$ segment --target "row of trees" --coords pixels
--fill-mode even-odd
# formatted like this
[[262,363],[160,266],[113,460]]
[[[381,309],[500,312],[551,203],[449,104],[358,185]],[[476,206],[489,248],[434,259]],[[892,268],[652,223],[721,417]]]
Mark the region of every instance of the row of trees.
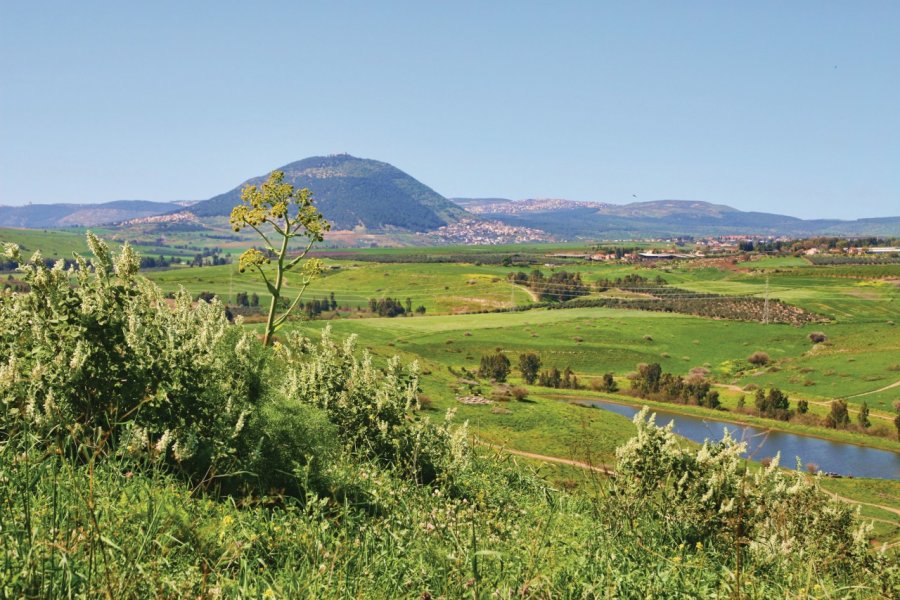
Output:
[[[789,399],[787,395],[779,389],[774,387],[769,389],[767,393],[761,388],[756,391],[754,401],[758,416],[780,420],[787,421],[793,416],[793,412],[789,408]],[[803,406],[798,406],[798,412],[805,413],[808,409],[808,405],[805,401],[801,401]]]
[[579,381],[577,375],[567,366],[561,373],[556,367],[552,367],[548,370],[542,371],[538,376],[538,386],[560,389],[581,389],[584,387]]
[[[524,381],[530,385],[536,383],[541,386],[545,387],[569,389],[582,389],[583,387],[574,372],[567,366],[562,372],[556,367],[541,371],[542,362],[538,354],[531,352],[519,354],[518,361],[518,368]],[[489,378],[498,382],[505,382],[511,370],[511,361],[502,351],[498,350],[493,353],[482,355],[477,373],[479,377]],[[610,380],[613,375],[609,374]]]
[[693,374],[686,378],[662,371],[661,366],[657,363],[639,364],[636,372],[630,375],[632,392],[642,398],[647,398],[656,400],[684,404],[693,404],[714,409],[719,408],[721,404],[718,392],[711,389],[711,384],[706,378],[698,374]]
[[590,294],[590,286],[581,279],[580,273],[572,273],[565,271],[557,271],[546,277],[541,270],[534,269],[530,274],[520,271],[508,275],[508,280],[514,284],[526,286],[537,294],[542,301],[561,302],[585,295]]
[[368,303],[369,311],[382,317],[394,317],[402,315],[406,315],[411,316],[413,313],[421,315],[425,314],[426,310],[425,305],[420,305],[413,310],[413,302],[411,298],[407,297],[403,303],[399,298],[396,299],[389,297],[377,299],[369,299]]
[[597,281],[596,284],[598,291],[604,291],[610,288],[628,289],[632,288],[653,287],[660,287],[666,285],[666,280],[658,275],[653,279],[636,274],[629,274],[623,277],[617,277],[616,279],[604,278]]

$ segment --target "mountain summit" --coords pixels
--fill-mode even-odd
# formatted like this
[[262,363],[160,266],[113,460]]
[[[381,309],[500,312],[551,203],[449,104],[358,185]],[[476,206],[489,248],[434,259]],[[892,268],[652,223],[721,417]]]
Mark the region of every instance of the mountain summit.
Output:
[[[354,157],[348,154],[340,154],[307,158],[278,168],[285,173],[285,180],[300,188],[310,188],[319,209],[336,230],[349,230],[359,227],[379,231],[430,231],[455,222],[468,215],[465,211],[419,181],[388,163]],[[233,207],[239,203],[242,188],[249,184],[260,184],[266,180],[266,174],[248,180],[232,190],[191,206],[187,210],[201,217],[228,215]]]

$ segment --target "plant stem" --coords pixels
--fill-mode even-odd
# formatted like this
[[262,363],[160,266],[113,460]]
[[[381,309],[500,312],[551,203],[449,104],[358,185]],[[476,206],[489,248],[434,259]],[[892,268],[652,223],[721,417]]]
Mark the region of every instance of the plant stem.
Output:
[[[275,317],[276,309],[279,299],[284,276],[284,258],[287,252],[288,244],[290,239],[289,235],[284,235],[281,248],[278,257],[276,279],[269,310],[263,342],[264,346],[269,346],[275,330]],[[288,221],[286,231],[290,231],[290,224]]]

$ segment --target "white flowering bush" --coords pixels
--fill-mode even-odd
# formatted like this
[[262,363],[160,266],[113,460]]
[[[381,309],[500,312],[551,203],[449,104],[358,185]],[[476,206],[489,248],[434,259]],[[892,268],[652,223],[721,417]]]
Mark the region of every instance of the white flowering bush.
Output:
[[705,442],[698,450],[689,449],[672,433],[672,425],[657,427],[654,418],[645,407],[633,420],[638,434],[617,450],[616,484],[613,498],[615,509],[628,516],[633,527],[640,527],[641,523],[652,522],[662,526],[662,533],[670,544],[711,544],[724,550],[746,551],[753,569],[783,571],[785,576],[805,561],[815,560],[835,571],[864,568],[875,576],[896,577],[896,569],[888,572],[884,555],[870,553],[867,541],[871,526],[856,519],[855,511],[846,504],[835,501],[819,488],[818,480],[800,471],[789,472],[778,468],[778,457],[766,467],[750,472],[741,459],[746,446],[727,435],[719,442]]
[[[190,295],[182,290],[170,304],[156,285],[137,275],[139,259],[127,243],[116,257],[102,240],[89,233],[86,238],[94,257],[90,265],[83,257],[76,257],[77,268],[64,269],[61,261],[48,268],[39,253],[25,261],[15,246],[5,248],[6,256],[20,263],[19,270],[31,289],[27,294],[3,293],[0,301],[0,430],[10,433],[25,426],[43,440],[58,440],[75,448],[88,439],[125,454],[150,456],[171,463],[195,480],[219,481],[231,472],[246,472],[249,464],[268,474],[290,466],[253,464],[262,456],[277,458],[278,454],[259,429],[263,423],[280,424],[276,429],[293,428],[300,439],[308,428],[301,425],[308,420],[317,421],[308,409],[301,416],[294,411],[277,419],[264,403],[277,401],[277,395],[268,392],[265,380],[265,350],[253,335],[230,323],[219,301],[193,303]],[[296,418],[290,427],[282,422],[293,414]],[[251,422],[259,409],[257,423]]]
[[327,411],[346,448],[367,458],[399,468],[422,482],[430,482],[439,477],[450,477],[464,468],[468,459],[467,430],[465,426],[451,428],[452,411],[448,413],[443,423],[437,424],[415,415],[418,404],[418,364],[403,366],[397,356],[390,359],[384,369],[376,368],[369,352],[356,353],[356,336],[351,336],[339,344],[326,326],[317,345],[297,333],[287,336],[284,342],[276,345],[276,353],[286,363],[282,394]]

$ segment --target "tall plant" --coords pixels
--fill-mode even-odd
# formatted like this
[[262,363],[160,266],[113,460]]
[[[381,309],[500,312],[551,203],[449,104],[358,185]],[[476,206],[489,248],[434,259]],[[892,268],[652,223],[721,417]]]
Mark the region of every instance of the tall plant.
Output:
[[[239,271],[244,272],[247,267],[255,268],[263,279],[271,296],[263,343],[267,346],[272,342],[273,335],[296,307],[309,284],[321,271],[322,265],[318,259],[305,259],[315,242],[322,241],[325,232],[330,229],[330,225],[313,204],[312,194],[308,188],[295,189],[293,185],[284,181],[284,172],[275,170],[261,186],[249,185],[242,190],[241,204],[233,208],[230,217],[231,226],[236,232],[250,226],[263,240],[266,253],[253,247],[242,254],[239,261]],[[296,296],[281,314],[276,314],[282,298],[286,274],[299,265],[301,274],[301,287]],[[290,239],[304,236],[308,243],[298,256],[288,258]],[[271,263],[275,261],[274,281],[262,266]]]

